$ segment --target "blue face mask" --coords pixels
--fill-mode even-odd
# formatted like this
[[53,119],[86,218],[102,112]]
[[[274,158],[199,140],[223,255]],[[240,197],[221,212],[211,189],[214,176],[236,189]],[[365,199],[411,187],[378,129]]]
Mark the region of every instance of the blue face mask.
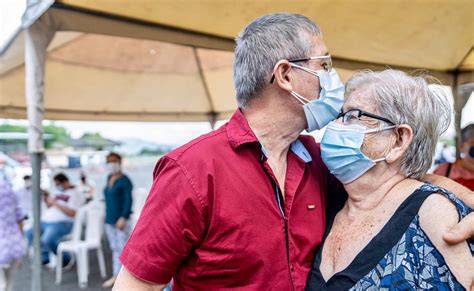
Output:
[[333,175],[344,184],[350,183],[360,177],[379,162],[385,160],[385,158],[381,158],[373,160],[364,155],[361,150],[361,146],[363,142],[365,134],[391,129],[397,126],[392,126],[367,130],[365,126],[355,124],[346,126],[332,121],[327,127],[320,144],[321,148],[321,155],[325,164]]
[[331,69],[329,72],[322,70],[315,71],[295,64],[291,64],[293,67],[301,69],[319,78],[321,91],[320,90],[319,99],[310,101],[294,91],[290,93],[301,103],[302,103],[307,121],[308,127],[305,131],[309,132],[320,129],[327,125],[331,121],[337,117],[342,107],[344,99],[344,86],[335,69]]

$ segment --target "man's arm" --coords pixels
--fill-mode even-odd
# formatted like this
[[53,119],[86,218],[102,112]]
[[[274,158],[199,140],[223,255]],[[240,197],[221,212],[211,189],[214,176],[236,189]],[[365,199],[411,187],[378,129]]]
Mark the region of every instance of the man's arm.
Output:
[[[460,199],[472,208],[474,208],[474,193],[467,188],[456,182],[448,178],[432,174],[428,174],[424,176],[424,180],[431,182],[431,183],[446,189],[453,193]],[[444,241],[450,244],[456,244],[464,241],[468,239],[474,239],[474,212],[468,215],[457,224],[448,232],[446,232],[443,236]]]
[[[168,283],[189,255],[203,239],[206,226],[204,204],[200,202],[205,200],[198,196],[189,179],[190,172],[185,172],[175,160],[165,156],[158,163],[155,169],[154,181],[142,212],[132,234],[120,255],[123,268],[119,276],[118,290],[157,290],[145,288],[158,286]],[[136,285],[144,288],[128,288]]]
[[453,193],[460,199],[472,208],[474,208],[474,192],[462,185],[446,177],[441,176],[432,174],[426,174],[424,178],[425,181],[428,181]]
[[126,291],[130,290],[145,291],[161,291],[167,286],[163,284],[158,285],[141,280],[137,278],[132,274],[125,269],[127,268],[122,267],[119,273],[113,288],[112,291]]
[[76,215],[76,210],[60,204],[54,201],[52,204],[54,206],[58,208],[68,216],[73,217]]

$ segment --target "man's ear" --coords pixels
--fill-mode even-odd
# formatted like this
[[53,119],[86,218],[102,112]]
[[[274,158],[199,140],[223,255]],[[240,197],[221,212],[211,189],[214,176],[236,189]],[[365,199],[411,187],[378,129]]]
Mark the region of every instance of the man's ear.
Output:
[[287,60],[279,60],[274,67],[275,84],[281,88],[282,89],[289,92],[293,91],[293,88],[291,84],[291,78],[290,73],[292,68],[290,64]]
[[393,130],[395,134],[395,141],[390,151],[386,157],[386,162],[392,163],[400,159],[406,152],[413,138],[413,130],[409,125],[405,124],[397,125]]

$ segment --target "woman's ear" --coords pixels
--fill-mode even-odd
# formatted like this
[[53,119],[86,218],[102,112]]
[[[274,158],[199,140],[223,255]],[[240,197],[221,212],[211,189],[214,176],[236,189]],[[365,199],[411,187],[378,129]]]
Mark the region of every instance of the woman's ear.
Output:
[[276,64],[273,71],[274,72],[275,80],[276,85],[280,87],[282,89],[289,92],[293,91],[293,89],[291,83],[291,78],[290,74],[289,74],[292,68],[290,64],[287,60],[281,60],[276,63]]
[[402,158],[406,152],[413,138],[413,130],[409,125],[405,124],[400,124],[402,125],[397,125],[397,127],[393,129],[395,134],[395,141],[392,148],[389,152],[386,157],[386,163],[392,163]]

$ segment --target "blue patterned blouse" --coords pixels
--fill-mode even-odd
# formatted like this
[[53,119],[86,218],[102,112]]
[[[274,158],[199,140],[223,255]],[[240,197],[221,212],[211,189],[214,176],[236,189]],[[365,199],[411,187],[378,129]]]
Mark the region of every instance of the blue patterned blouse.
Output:
[[[321,259],[322,245],[316,255],[313,267],[308,278],[306,290],[418,290],[423,289],[446,290],[465,290],[452,273],[442,255],[435,247],[420,225],[418,212],[425,199],[433,193],[442,193],[455,204],[461,218],[474,211],[457,198],[450,192],[430,184],[424,184],[405,200],[383,228],[355,258],[347,268],[335,274],[326,282],[319,270]],[[474,244],[472,240],[467,242],[473,255],[474,253]]]

